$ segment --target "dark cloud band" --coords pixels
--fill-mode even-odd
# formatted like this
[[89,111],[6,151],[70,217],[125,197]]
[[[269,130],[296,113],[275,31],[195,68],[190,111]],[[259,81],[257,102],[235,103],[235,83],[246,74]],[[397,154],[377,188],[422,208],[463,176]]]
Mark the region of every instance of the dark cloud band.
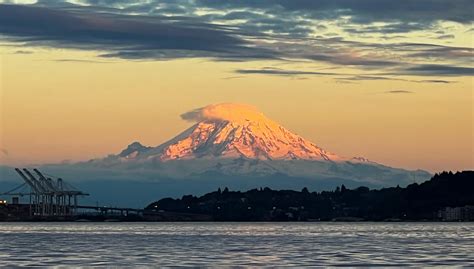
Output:
[[[472,48],[456,47],[418,43],[383,43],[352,41],[336,36],[313,36],[318,31],[326,31],[325,20],[351,18],[348,25],[341,28],[352,34],[382,33],[396,33],[427,29],[435,22],[448,20],[463,23],[472,22],[472,15],[469,9],[474,1],[455,0],[451,1],[424,0],[416,1],[335,0],[309,1],[301,0],[247,1],[161,0],[130,4],[128,0],[95,0],[81,1],[90,6],[80,6],[55,0],[43,0],[34,5],[0,5],[0,32],[3,40],[22,43],[27,46],[38,46],[94,50],[102,57],[142,60],[164,60],[180,58],[210,58],[216,61],[278,60],[289,61],[324,62],[335,66],[370,71],[366,77],[341,78],[340,80],[367,80],[373,72],[385,76],[400,75],[439,76],[473,76],[472,59],[474,53]],[[304,75],[338,75],[331,72],[265,69],[239,69],[235,73],[289,76]],[[447,36],[444,31],[431,29],[437,36]],[[386,22],[385,26],[372,26],[371,22]],[[207,9],[205,14],[197,15],[196,10]],[[378,76],[370,80],[382,79]],[[441,62],[444,64],[427,64]]]
[[6,35],[7,39],[33,45],[99,50],[108,51],[108,55],[125,58],[155,58],[200,57],[204,56],[217,57],[250,57],[258,51],[258,57],[266,52],[262,50],[247,48],[248,43],[225,28],[214,25],[202,23],[196,23],[190,24],[184,21],[176,21],[158,17],[136,16],[113,14],[106,14],[65,11],[39,7],[11,5],[0,5],[0,33]]

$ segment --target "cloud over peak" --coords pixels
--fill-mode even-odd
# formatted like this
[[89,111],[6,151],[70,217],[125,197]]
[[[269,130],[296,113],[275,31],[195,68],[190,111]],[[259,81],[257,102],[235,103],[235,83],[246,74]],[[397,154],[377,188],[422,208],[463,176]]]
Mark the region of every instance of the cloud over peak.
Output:
[[266,120],[266,117],[253,106],[245,104],[231,103],[222,103],[218,104],[213,104],[190,111],[185,113],[181,115],[181,118],[185,120],[194,122],[209,121],[225,121],[236,122],[253,121],[257,121]]

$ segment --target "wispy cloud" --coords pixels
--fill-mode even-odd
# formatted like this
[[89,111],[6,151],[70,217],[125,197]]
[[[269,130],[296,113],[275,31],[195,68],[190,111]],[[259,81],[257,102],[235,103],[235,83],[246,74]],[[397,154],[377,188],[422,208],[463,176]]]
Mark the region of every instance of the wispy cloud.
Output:
[[231,77],[227,77],[221,78],[225,80],[239,79],[244,78],[244,76],[229,76]]
[[382,80],[386,80],[405,81],[409,81],[405,79],[381,76],[377,76],[359,75],[354,75],[356,76],[352,76],[336,78],[336,80],[343,81],[368,81],[373,80],[377,81]]
[[305,71],[292,70],[278,69],[280,68],[264,67],[266,68],[256,69],[239,69],[234,71],[235,73],[244,74],[262,74],[269,75],[288,76],[309,75],[323,75],[327,76],[328,75],[340,75],[336,73],[327,72]]
[[[386,74],[360,75],[351,75],[346,73],[326,72],[315,71],[293,70],[270,67],[265,67],[257,69],[238,69],[233,72],[244,75],[270,75],[294,77],[302,78],[300,76],[333,76],[337,82],[348,83],[362,81],[398,81],[416,83],[436,83],[443,84],[456,83],[456,81],[437,79],[432,79],[420,80],[399,78],[400,75],[419,75],[415,72],[410,72],[404,69],[396,71],[392,73]],[[442,74],[448,76],[462,75],[466,73],[463,69],[459,74],[455,73],[456,69],[452,71],[449,66],[445,67],[448,71]],[[428,68],[425,72],[424,75],[430,76],[438,74],[441,70],[435,69],[433,74],[429,73],[432,69]],[[415,66],[410,68],[416,68]],[[241,79],[241,76],[237,77]],[[229,78],[235,78],[234,76]]]
[[383,93],[390,94],[409,94],[414,93],[414,92],[406,90],[389,90],[391,91],[387,91]]
[[426,64],[424,65],[419,65],[402,69],[397,72],[399,74],[415,75],[430,76],[440,76],[438,75],[447,76],[461,76],[463,75],[470,76],[474,75],[474,68],[470,67],[464,67],[448,65],[436,64],[438,65],[430,64]]
[[348,82],[353,81],[369,81],[373,80],[378,81],[383,80],[396,81],[400,81],[418,83],[439,83],[444,84],[455,83],[455,81],[443,80],[439,79],[421,80],[404,79],[395,77],[391,77],[376,75],[368,76],[370,75],[357,75],[355,76],[340,77],[335,79],[338,81],[344,81]]
[[446,84],[457,83],[457,81],[449,80],[433,79],[427,79],[425,80],[410,80],[411,82],[422,83],[427,83],[442,84]]
[[32,51],[22,50],[18,50],[13,53],[15,54],[33,54],[33,52]]
[[101,63],[99,64],[106,63],[111,63],[109,62],[102,61],[90,60],[73,59],[57,59],[53,61],[60,62],[66,62],[83,63]]

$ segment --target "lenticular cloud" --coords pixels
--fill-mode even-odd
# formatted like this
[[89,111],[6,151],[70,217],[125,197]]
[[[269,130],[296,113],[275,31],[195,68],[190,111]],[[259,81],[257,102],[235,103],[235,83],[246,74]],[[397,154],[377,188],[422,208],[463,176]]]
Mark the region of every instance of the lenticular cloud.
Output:
[[194,122],[209,121],[228,121],[232,122],[253,121],[260,121],[265,119],[265,116],[254,107],[250,105],[243,104],[229,103],[223,103],[221,104],[214,104],[210,105],[187,112],[181,115],[181,118],[185,120]]

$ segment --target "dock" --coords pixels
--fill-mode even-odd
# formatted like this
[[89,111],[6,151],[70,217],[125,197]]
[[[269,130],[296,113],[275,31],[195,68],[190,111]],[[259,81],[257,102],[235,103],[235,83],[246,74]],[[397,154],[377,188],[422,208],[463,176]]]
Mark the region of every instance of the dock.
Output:
[[[80,197],[89,196],[89,194],[78,189],[61,178],[41,172],[39,169],[15,168],[16,172],[23,181],[23,183],[6,192],[0,193],[0,196],[11,196],[11,203],[6,200],[0,199],[0,221],[204,221],[213,220],[210,216],[206,215],[171,212],[167,212],[145,209],[80,204]],[[21,203],[20,198],[27,198],[28,202]]]

